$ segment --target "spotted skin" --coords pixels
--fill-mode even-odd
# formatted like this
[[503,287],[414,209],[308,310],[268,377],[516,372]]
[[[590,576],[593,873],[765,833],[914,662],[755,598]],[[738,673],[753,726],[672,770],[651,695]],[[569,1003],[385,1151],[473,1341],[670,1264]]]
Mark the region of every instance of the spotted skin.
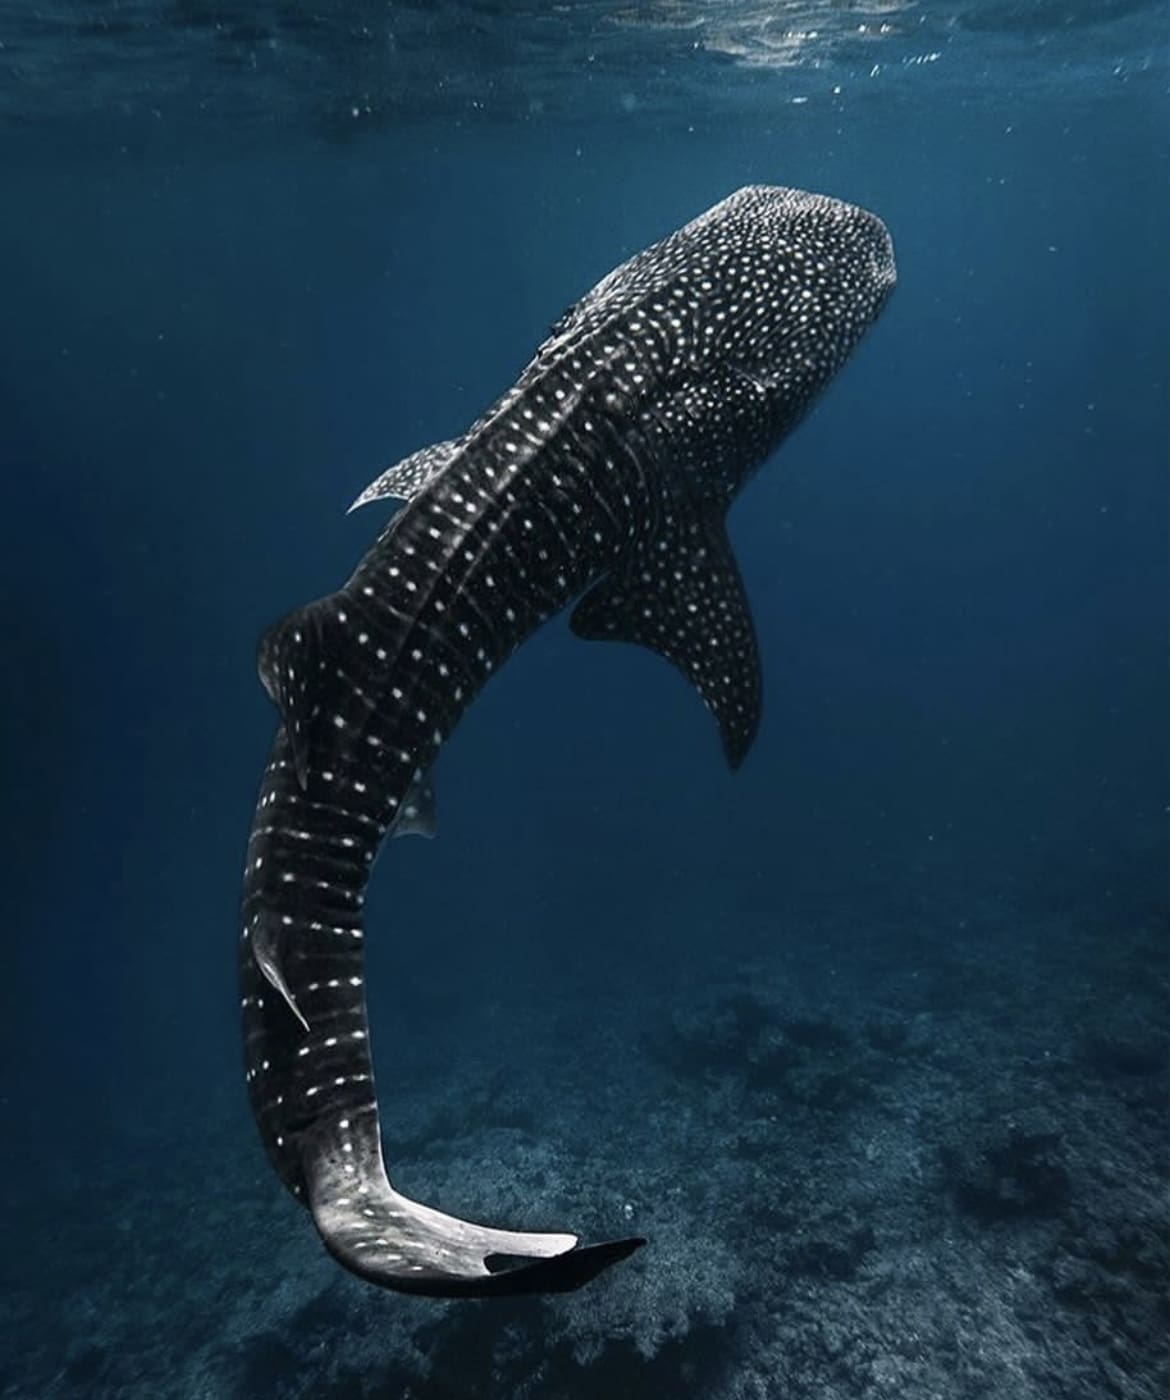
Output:
[[395,496],[406,501],[341,590],[291,614],[268,633],[260,648],[260,675],[283,718],[262,786],[248,849],[240,954],[247,1083],[264,1144],[283,1182],[310,1209],[328,1250],[356,1274],[393,1289],[450,1296],[573,1289],[643,1242],[636,1239],[578,1248],[575,1235],[501,1232],[443,1215],[396,1193],[383,1163],[364,994],[362,904],[372,862],[394,828],[430,830],[429,775],[440,747],[486,680],[537,627],[577,598],[570,624],[580,637],[634,641],[663,655],[691,681],[716,719],[729,763],[741,762],[757,730],[761,688],[755,630],[723,525],[726,509],[757,467],[797,422],[878,314],[896,280],[890,238],[878,218],[848,204],[788,189],[754,186],[742,190],[609,274],[559,321],[515,385],[459,438],[423,450],[382,474],[354,504]]

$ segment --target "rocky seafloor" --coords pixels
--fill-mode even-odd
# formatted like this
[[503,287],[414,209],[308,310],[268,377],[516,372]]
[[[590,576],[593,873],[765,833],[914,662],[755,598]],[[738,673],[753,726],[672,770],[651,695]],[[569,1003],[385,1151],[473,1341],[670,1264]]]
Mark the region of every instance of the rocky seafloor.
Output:
[[183,1137],[101,1161],[71,1184],[53,1181],[12,1215],[0,1340],[0,1395],[51,1400],[111,1397],[449,1400],[700,1396],[707,1400],[878,1400],[1162,1400],[1170,1383],[1170,1303],[1167,941],[1164,915],[1087,916],[996,908],[919,914],[863,928],[845,916],[812,911],[748,955],[721,953],[719,938],[647,979],[615,964],[536,996],[468,1002],[452,1025],[403,1039],[415,1056],[380,1072],[390,1159],[401,1189],[462,1215],[528,1228],[573,1228],[589,1240],[644,1233],[649,1246],[579,1293],[559,1298],[447,1303],[385,1294],[343,1274],[320,1249],[309,1222],[270,1174],[238,1104],[219,1128],[190,1124]]

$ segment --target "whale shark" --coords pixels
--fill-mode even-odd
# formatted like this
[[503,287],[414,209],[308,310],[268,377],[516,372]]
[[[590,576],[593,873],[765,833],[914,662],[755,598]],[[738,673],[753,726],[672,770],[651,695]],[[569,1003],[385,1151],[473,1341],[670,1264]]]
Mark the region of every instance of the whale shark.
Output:
[[896,282],[892,240],[878,216],[836,198],[757,184],[744,188],[610,272],[558,320],[516,382],[460,436],[425,447],[379,474],[352,505],[397,501],[398,508],[343,588],[290,613],[267,632],[259,645],[259,677],[281,716],[247,846],[239,956],[247,1091],[264,1146],[281,1181],[309,1211],[328,1253],[364,1280],[403,1292],[445,1297],[574,1290],[645,1243],[639,1236],[583,1245],[574,1233],[504,1230],[459,1219],[398,1193],[386,1169],[373,1074],[363,963],[363,902],[374,859],[389,837],[434,831],[433,773],[437,754],[485,682],[533,631],[573,602],[570,629],[581,638],[636,642],[681,670],[713,715],[730,766],[741,764],[758,728],[762,684],[756,633],[723,522],[731,502],[808,409],[878,315]]

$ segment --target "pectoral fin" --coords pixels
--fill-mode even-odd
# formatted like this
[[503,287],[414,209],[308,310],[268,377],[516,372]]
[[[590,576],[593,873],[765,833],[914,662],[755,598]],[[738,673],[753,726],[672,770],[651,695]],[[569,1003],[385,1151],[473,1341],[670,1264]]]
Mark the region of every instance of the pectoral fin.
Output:
[[758,729],[761,700],[761,674],[754,628],[737,566],[720,518],[682,510],[666,517],[663,529],[642,547],[622,570],[606,577],[579,601],[569,621],[574,634],[586,639],[636,642],[660,654],[687,676],[717,720],[729,765],[739,767]]

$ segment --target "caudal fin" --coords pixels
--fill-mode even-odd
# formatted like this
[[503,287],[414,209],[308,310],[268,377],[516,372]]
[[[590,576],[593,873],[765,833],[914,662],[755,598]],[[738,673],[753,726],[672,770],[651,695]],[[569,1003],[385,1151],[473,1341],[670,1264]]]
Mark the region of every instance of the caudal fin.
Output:
[[372,1109],[316,1126],[303,1145],[302,1159],[310,1206],[318,1230],[329,1252],[345,1267],[369,1282],[397,1291],[440,1297],[494,1296],[574,1291],[646,1242],[637,1236],[578,1248],[577,1236],[567,1233],[532,1233],[495,1229],[466,1221],[412,1201],[394,1189],[384,1167],[376,1111]]

